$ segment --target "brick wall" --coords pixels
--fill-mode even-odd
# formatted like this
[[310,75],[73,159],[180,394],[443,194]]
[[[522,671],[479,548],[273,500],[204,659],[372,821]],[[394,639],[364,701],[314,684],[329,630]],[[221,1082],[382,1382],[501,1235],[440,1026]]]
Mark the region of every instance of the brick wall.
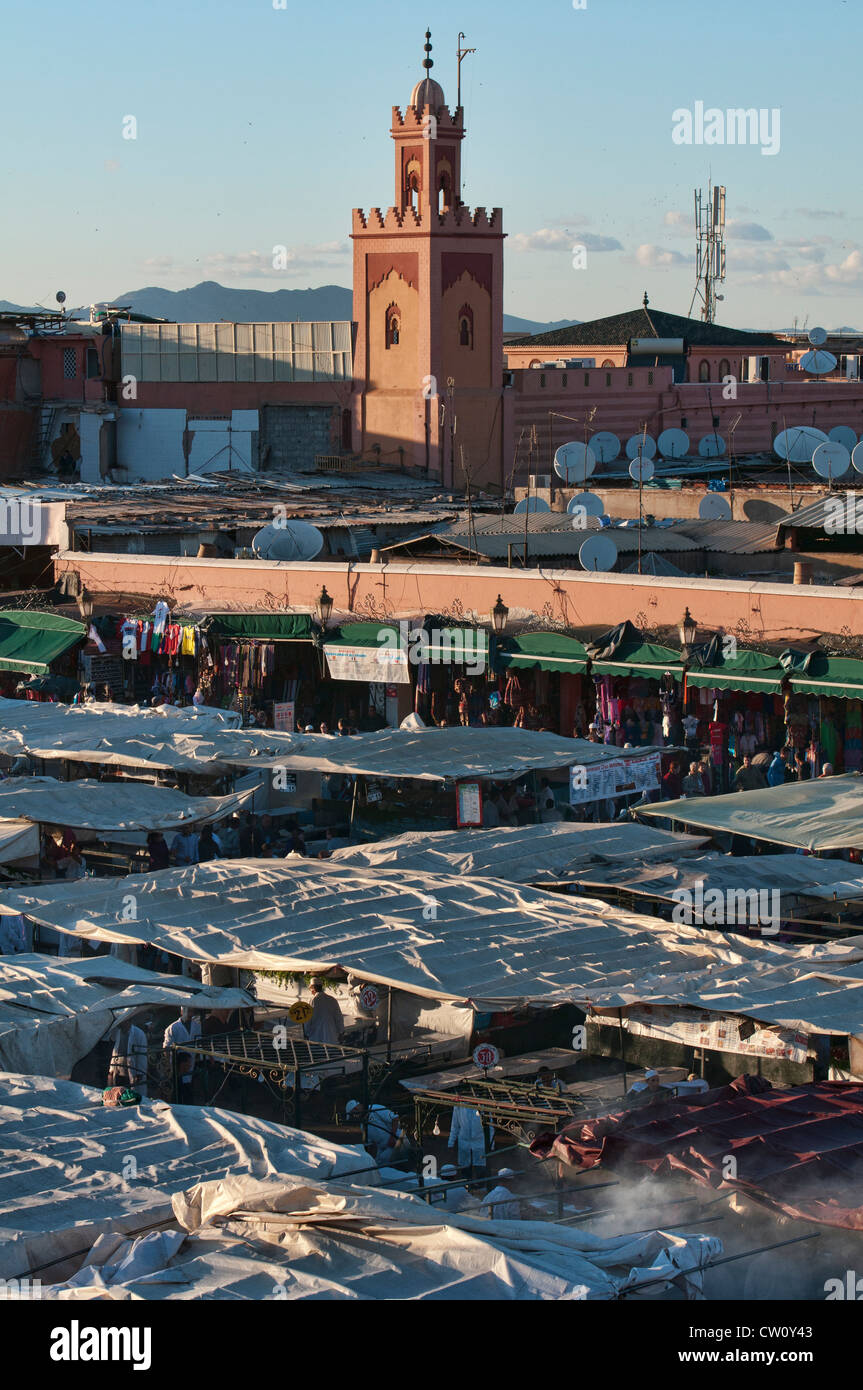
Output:
[[340,430],[340,411],[338,405],[292,405],[266,406],[261,410],[260,445],[260,466],[265,469],[279,467],[311,467],[314,462],[315,455],[339,452]]

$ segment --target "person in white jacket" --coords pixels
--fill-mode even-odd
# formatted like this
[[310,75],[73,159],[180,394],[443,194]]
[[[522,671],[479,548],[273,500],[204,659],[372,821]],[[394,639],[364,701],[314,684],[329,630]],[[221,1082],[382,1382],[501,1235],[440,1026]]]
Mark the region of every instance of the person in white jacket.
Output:
[[126,1024],[118,1028],[113,1038],[113,1050],[109,1066],[108,1086],[121,1086],[131,1088],[144,1098],[148,1096],[147,1083],[148,1078],[147,1067],[148,1043],[146,1033],[134,1024]]
[[464,1104],[454,1107],[448,1145],[451,1148],[457,1145],[457,1165],[462,1172],[468,1172],[471,1176],[485,1172],[485,1138],[482,1119],[478,1110],[472,1109]]

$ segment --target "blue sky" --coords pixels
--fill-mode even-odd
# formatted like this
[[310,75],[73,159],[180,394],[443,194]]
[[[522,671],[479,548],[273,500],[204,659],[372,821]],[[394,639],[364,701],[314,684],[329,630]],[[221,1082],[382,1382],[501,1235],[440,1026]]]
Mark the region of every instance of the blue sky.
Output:
[[[60,287],[75,305],[157,283],[177,290],[206,279],[263,289],[350,283],[350,210],[394,201],[390,107],[405,104],[420,70],[424,28],[432,26],[436,77],[455,106],[455,46],[459,28],[478,51],[463,64],[465,201],[504,208],[507,312],[538,319],[589,318],[635,306],[646,288],[653,305],[686,314],[694,281],[692,189],[712,178],[728,187],[728,278],[719,319],[740,327],[863,324],[863,196],[859,176],[859,72],[863,11],[857,0],[731,0],[720,6],[685,0],[598,0],[477,3],[297,3],[275,10],[272,0],[152,0],[136,5],[48,0],[31,7],[5,2],[4,51],[0,299],[51,304]],[[753,146],[674,144],[672,112],[704,106],[780,109],[780,148],[772,157]],[[288,271],[272,271],[272,248],[289,248]],[[587,246],[586,267],[573,269],[574,244]],[[123,119],[137,120],[137,139],[123,139]]]

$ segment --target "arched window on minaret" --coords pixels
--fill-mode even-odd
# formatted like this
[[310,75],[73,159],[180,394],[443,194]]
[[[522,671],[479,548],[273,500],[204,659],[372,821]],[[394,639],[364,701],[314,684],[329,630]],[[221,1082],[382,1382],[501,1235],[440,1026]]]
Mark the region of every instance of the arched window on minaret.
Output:
[[458,335],[459,345],[472,348],[474,344],[474,319],[472,307],[463,303],[458,316]]
[[400,340],[400,327],[401,315],[398,306],[391,303],[386,312],[385,329],[385,345],[387,349],[398,345]]
[[419,162],[415,159],[411,159],[408,163],[405,171],[406,185],[406,205],[419,212],[421,180],[421,172]]

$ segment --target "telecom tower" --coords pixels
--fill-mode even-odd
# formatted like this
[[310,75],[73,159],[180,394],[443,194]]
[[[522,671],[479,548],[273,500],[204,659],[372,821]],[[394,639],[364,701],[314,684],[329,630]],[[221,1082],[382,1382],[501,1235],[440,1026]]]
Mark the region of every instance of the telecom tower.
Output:
[[690,306],[689,317],[697,298],[701,301],[701,316],[706,323],[714,323],[717,303],[725,298],[715,292],[717,283],[724,282],[726,277],[725,222],[726,187],[708,185],[706,199],[701,190],[695,190],[696,259],[697,267],[696,285]]

